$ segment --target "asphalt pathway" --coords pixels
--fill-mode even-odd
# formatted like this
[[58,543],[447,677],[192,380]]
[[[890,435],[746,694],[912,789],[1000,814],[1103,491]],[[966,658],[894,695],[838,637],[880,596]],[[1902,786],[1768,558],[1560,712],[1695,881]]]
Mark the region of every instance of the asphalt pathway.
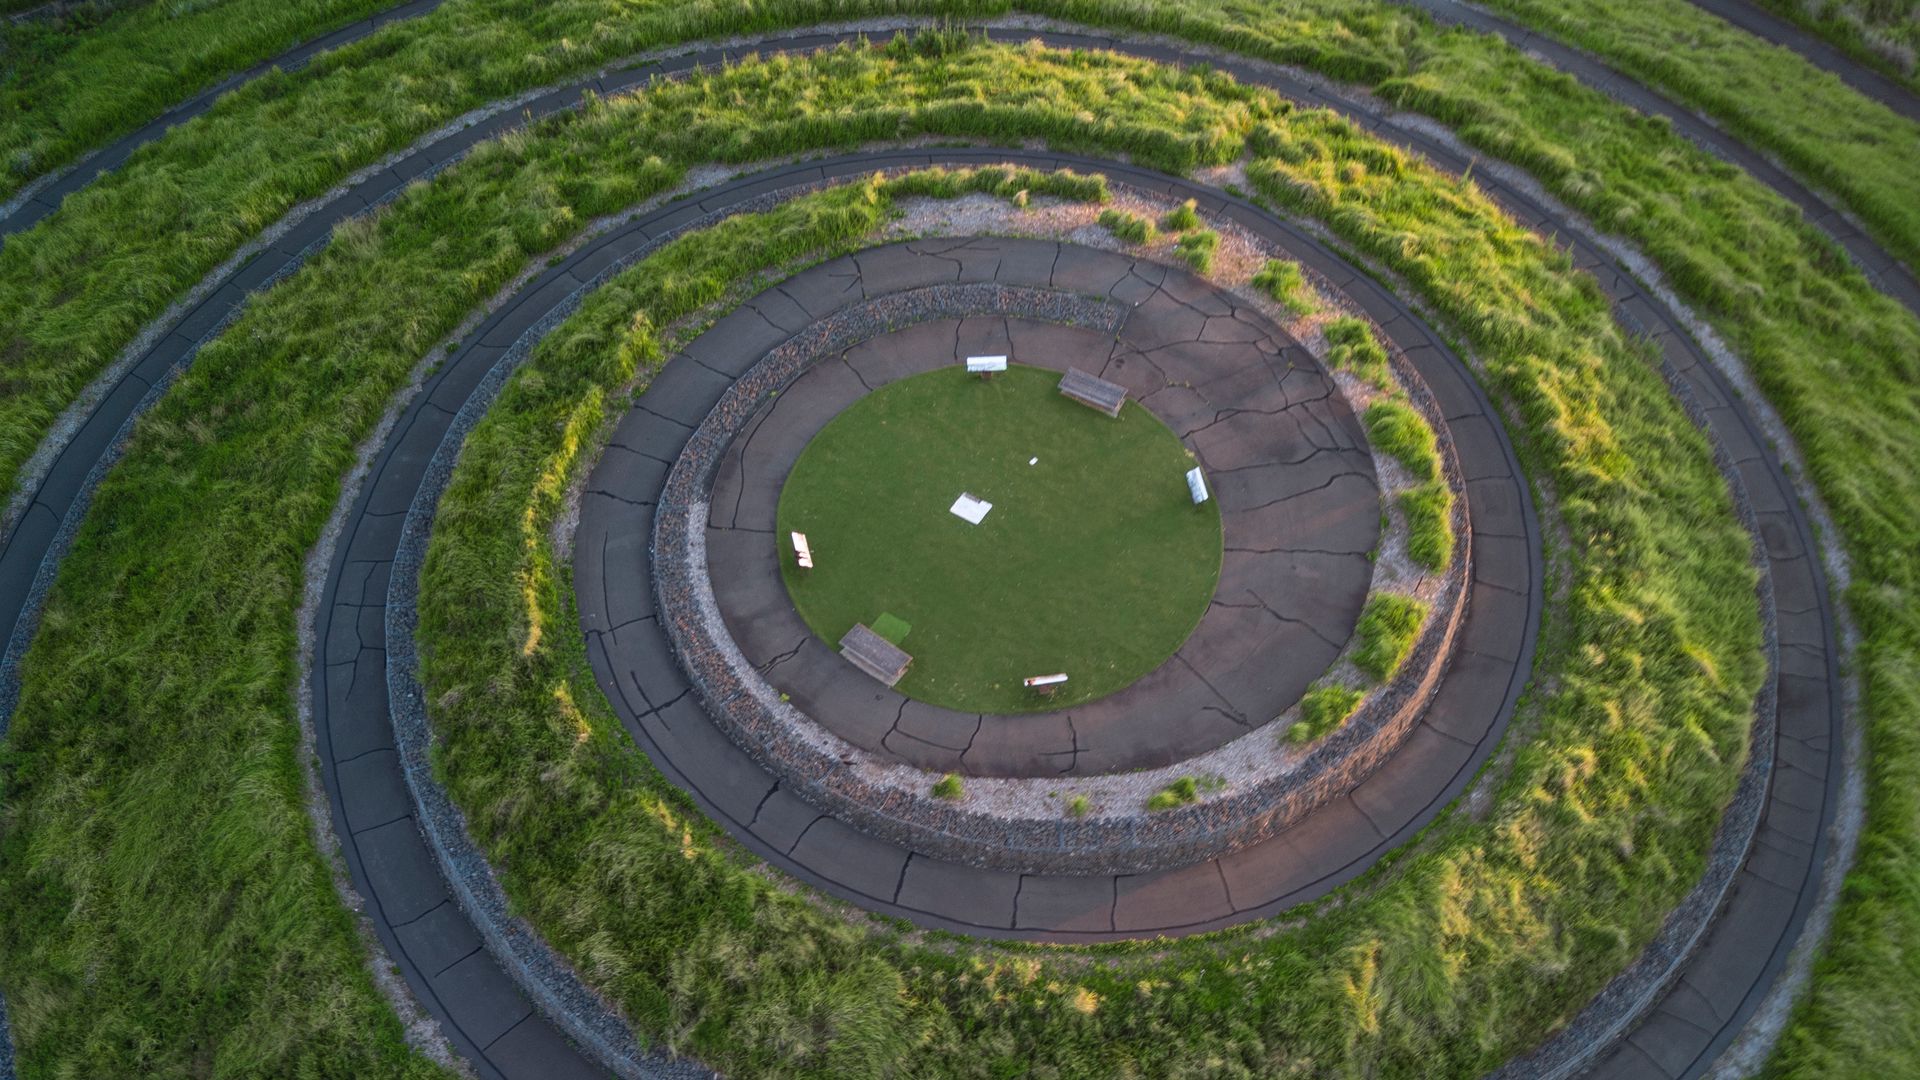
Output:
[[0,220],[0,244],[9,235],[24,231],[58,208],[65,198],[91,184],[99,176],[118,168],[137,150],[165,134],[168,130],[208,111],[219,97],[273,70],[292,71],[304,66],[320,54],[363,38],[388,25],[423,15],[438,7],[443,0],[411,0],[317,37],[229,77],[169,109],[141,127],[86,155]]

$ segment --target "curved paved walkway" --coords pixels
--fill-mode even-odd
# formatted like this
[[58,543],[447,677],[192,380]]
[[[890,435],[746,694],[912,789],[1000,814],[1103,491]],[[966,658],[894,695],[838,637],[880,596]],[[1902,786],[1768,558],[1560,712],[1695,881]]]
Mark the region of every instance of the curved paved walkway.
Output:
[[[1811,549],[1805,519],[1746,410],[1679,327],[1678,321],[1584,234],[1526,195],[1483,173],[1475,181],[1521,221],[1570,243],[1576,264],[1595,273],[1626,322],[1655,336],[1682,376],[1705,385],[1715,429],[1749,452],[1742,473],[1776,478],[1770,490],[1790,493],[1773,508],[1783,552],[1797,549],[1799,569],[1792,593],[1804,606],[1790,610],[1782,599],[1783,672],[1793,671],[1792,696],[1782,695],[1782,732],[1811,755],[1795,786],[1794,800],[1810,809],[1788,811],[1797,831],[1814,839],[1767,851],[1768,876],[1794,895],[1789,918],[1767,920],[1777,933],[1771,950],[1750,940],[1741,943],[1742,958],[1724,979],[1711,969],[1703,976],[1722,998],[1735,1002],[1730,1013],[1717,1006],[1701,1016],[1700,1055],[1674,1068],[1694,1072],[1736,1033],[1786,956],[1818,883],[1819,857],[1837,788],[1838,758],[1826,752],[1840,743],[1838,688],[1832,620],[1817,561],[1804,557]],[[29,633],[37,595],[32,586],[44,558],[48,577],[59,555],[56,532],[89,486],[86,477],[142,394],[121,387],[94,417],[100,434],[91,451],[76,449],[55,466],[62,478],[48,483],[0,557],[0,618],[13,615],[17,642]],[[1446,170],[1462,173],[1470,163],[1437,140],[1388,124],[1356,103],[1328,95],[1263,65],[1224,65],[1244,80],[1267,86],[1309,104],[1324,105],[1358,118],[1381,137],[1421,153]],[[368,184],[392,188],[520,121],[517,113],[405,158]],[[1178,51],[1089,35],[1039,35],[1063,46],[1076,42],[1178,63]],[[571,105],[582,90],[604,85],[600,79],[540,98],[529,111],[538,117]],[[361,209],[363,198],[356,195],[328,207],[334,218],[311,224],[309,243],[322,241],[333,222]],[[274,267],[249,266],[223,306],[230,310],[248,289],[274,276]],[[177,332],[163,344],[178,360],[190,355],[193,338]],[[655,71],[632,71],[603,81],[629,88]],[[782,39],[794,48],[831,43],[831,36]],[[225,310],[189,314],[209,329]],[[307,246],[281,243],[274,251],[297,254]],[[1003,39],[1036,36],[1026,31],[1001,31]],[[1754,977],[1744,998],[1737,993],[1747,976]],[[150,369],[163,374],[172,364],[161,362]]]
[[[626,727],[661,767],[745,843],[781,869],[855,903],[918,923],[980,936],[1075,942],[1193,933],[1269,915],[1326,893],[1436,815],[1470,761],[1491,751],[1531,666],[1525,660],[1540,599],[1537,536],[1531,534],[1518,465],[1467,372],[1402,306],[1386,333],[1409,357],[1445,411],[1475,434],[1456,438],[1476,538],[1484,531],[1503,552],[1476,578],[1455,664],[1412,733],[1381,769],[1352,790],[1338,789],[1295,826],[1228,855],[1171,870],[1091,876],[977,870],[863,834],[784,789],[707,719],[653,612],[649,542],[665,472],[654,458],[673,460],[732,381],[796,331],[846,306],[930,284],[956,281],[1063,290],[1140,304],[1121,335],[1166,332],[1168,308],[1148,305],[1150,296],[1184,297],[1212,291],[1182,271],[1068,243],[982,238],[896,244],[825,263],[752,300],[713,328],[726,347],[692,345],[665,367],[617,427],[612,441],[638,451],[607,454],[588,478],[575,540],[575,591],[595,675]],[[1165,178],[1111,165],[993,152],[971,152],[957,160],[1100,169],[1121,183],[1166,189]],[[1264,216],[1248,228],[1314,268],[1343,270],[1298,231]],[[1228,204],[1217,190],[1174,182],[1173,199],[1196,198],[1203,213],[1218,213]],[[1235,630],[1248,635],[1285,628],[1279,616],[1257,613],[1258,621]],[[1253,525],[1263,537],[1281,538],[1287,524],[1271,515]],[[1377,525],[1376,495],[1364,517]],[[1266,365],[1257,365],[1256,379],[1272,381]]]
[[410,0],[310,40],[226,78],[164,112],[141,127],[84,156],[78,163],[67,167],[10,213],[0,217],[0,244],[9,235],[24,231],[58,208],[65,198],[91,184],[97,177],[122,165],[135,151],[166,133],[170,129],[208,111],[219,97],[271,71],[293,71],[305,65],[319,55],[367,36],[387,25],[421,16],[438,7],[443,0]]
[[[476,333],[475,344],[450,357],[397,428],[349,522],[327,588],[320,622],[325,651],[315,687],[315,722],[350,865],[389,947],[426,1003],[451,1025],[462,1049],[509,1076],[492,1040],[545,1025],[518,997],[500,992],[510,977],[487,952],[466,952],[464,976],[484,971],[489,993],[477,998],[436,965],[475,941],[409,816],[386,696],[384,603],[402,515],[451,416],[507,348],[619,255],[688,220],[772,190],[865,174],[876,168],[999,162],[1105,171],[1121,181],[1199,200],[1203,211],[1223,211],[1250,228],[1280,240],[1330,279],[1347,285],[1405,346],[1453,415],[1477,418],[1469,424],[1489,470],[1470,495],[1480,533],[1509,538],[1520,552],[1538,546],[1537,532],[1519,497],[1500,498],[1498,474],[1504,459],[1510,491],[1517,472],[1483,398],[1436,339],[1424,333],[1401,305],[1297,232],[1213,191],[1134,169],[1059,156],[987,150],[863,155],[779,169],[725,186],[692,205],[665,208],[597,241],[534,280]],[[1507,715],[1524,682],[1537,618],[1539,582],[1523,580],[1477,584],[1473,604],[1488,614],[1464,662],[1506,667],[1512,677],[1481,700],[1435,700],[1423,766],[1406,776],[1384,769],[1369,788],[1333,804],[1342,824],[1321,818],[1322,835],[1290,837],[1294,853],[1306,842],[1319,845],[1310,870],[1299,860],[1279,879],[1235,881],[1232,860],[1149,881],[1113,881],[1087,911],[1075,885],[1005,876],[942,882],[932,864],[914,871],[902,851],[882,883],[860,859],[863,838],[785,803],[776,791],[712,783],[691,786],[725,802],[706,804],[717,817],[745,826],[749,847],[808,876],[787,851],[846,857],[856,882],[838,887],[876,905],[922,901],[936,910],[961,898],[962,888],[1020,895],[1020,914],[998,930],[1003,936],[1034,936],[1022,923],[1052,924],[1055,935],[1090,941],[1127,936],[1134,925],[1195,929],[1279,910],[1349,879],[1436,814],[1466,783],[1498,737],[1496,718]],[[707,749],[718,758],[728,746],[689,699],[663,697],[631,711],[643,746],[671,727],[693,739],[710,732]],[[713,373],[685,363],[670,365],[640,402],[641,411],[671,401],[675,382],[714,385]],[[576,579],[585,581],[597,552],[618,553],[622,543],[644,542],[644,528],[596,543],[583,521]],[[619,439],[647,453],[645,438],[677,431],[705,414],[661,418]],[[649,676],[650,693],[663,694],[678,673],[669,663]],[[629,640],[647,616],[641,611],[623,618]],[[972,923],[923,914],[920,921],[959,928]],[[1204,908],[1195,903],[1194,884],[1213,897]],[[1398,825],[1376,830],[1368,814]],[[661,755],[670,776],[679,777],[672,757]],[[779,822],[793,834],[764,836]],[[1234,896],[1271,898],[1257,905]]]
[[1810,223],[1843,247],[1875,286],[1920,316],[1920,279],[1870,235],[1857,228],[1839,208],[1776,163],[1768,155],[1739,141],[1689,108],[1676,103],[1589,54],[1485,10],[1453,0],[1395,0],[1423,10],[1443,25],[1456,25],[1503,38],[1518,49],[1538,57],[1590,87],[1643,114],[1665,118],[1678,133],[1717,156],[1736,165],[1798,207]]
[[[1331,664],[1351,634],[1372,583],[1382,506],[1364,431],[1320,364],[1268,320],[1229,294],[1156,269],[1154,286],[1130,271],[1132,259],[1070,248],[1058,260],[1085,278],[1077,294],[1117,282],[1129,309],[1119,335],[1004,316],[937,320],[878,336],[811,367],[783,391],[730,447],[714,480],[706,548],[718,605],[743,656],[821,726],[883,760],[973,776],[1046,777],[1122,772],[1183,761],[1257,729],[1293,705]],[[853,668],[807,626],[789,600],[774,534],[779,493],[801,450],[841,410],[885,383],[982,354],[1011,355],[1020,363],[1061,371],[1072,365],[1129,386],[1131,397],[1179,435],[1205,468],[1223,517],[1224,555],[1219,585],[1193,633],[1166,661],[1129,687],[1071,708],[1011,715],[966,714],[911,699]],[[913,266],[894,248],[853,256],[861,281],[892,280]],[[987,240],[951,242],[942,257],[983,263],[1005,247]],[[708,334],[689,349],[697,356],[726,356],[752,346]],[[609,592],[648,591],[647,584],[610,567]],[[755,304],[764,307],[820,278],[805,275]],[[1101,262],[1114,266],[1113,281],[1098,282]]]

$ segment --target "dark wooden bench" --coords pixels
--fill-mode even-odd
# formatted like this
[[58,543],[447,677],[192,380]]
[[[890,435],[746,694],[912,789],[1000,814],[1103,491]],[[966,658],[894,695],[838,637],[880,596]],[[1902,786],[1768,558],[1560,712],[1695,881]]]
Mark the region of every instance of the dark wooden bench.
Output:
[[1059,393],[1117,419],[1126,399],[1127,392],[1124,387],[1076,368],[1069,368],[1059,383]]
[[840,641],[840,654],[852,664],[889,687],[893,687],[905,674],[912,660],[910,655],[863,624],[856,624]]

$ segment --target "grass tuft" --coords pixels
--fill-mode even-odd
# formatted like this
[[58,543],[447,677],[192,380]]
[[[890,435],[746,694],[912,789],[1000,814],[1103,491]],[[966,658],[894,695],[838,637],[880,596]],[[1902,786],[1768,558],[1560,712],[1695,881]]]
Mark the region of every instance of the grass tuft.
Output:
[[1097,222],[1118,239],[1129,244],[1142,245],[1152,243],[1157,237],[1158,233],[1152,222],[1142,216],[1121,210],[1114,209],[1102,212]]
[[1199,796],[1197,782],[1193,776],[1182,776],[1151,796],[1146,802],[1146,809],[1152,812],[1160,812],[1191,804],[1197,801]]
[[1210,271],[1214,255],[1220,240],[1219,234],[1211,229],[1183,234],[1176,243],[1176,254],[1198,274],[1205,275]]
[[1316,740],[1338,728],[1357,708],[1364,696],[1360,690],[1339,684],[1320,684],[1309,689],[1300,702],[1300,718],[1285,730],[1287,740],[1296,744],[1305,744]]
[[1305,281],[1299,264],[1290,260],[1274,259],[1268,261],[1252,280],[1253,285],[1262,290],[1296,316],[1305,316],[1318,310],[1318,304]]
[[963,783],[958,773],[949,772],[944,775],[933,786],[931,790],[933,796],[943,800],[956,802],[963,800],[965,793]]
[[1358,644],[1353,657],[1354,664],[1376,682],[1385,682],[1393,676],[1411,648],[1428,612],[1428,605],[1417,599],[1390,593],[1377,593],[1370,597],[1360,616],[1356,629]]
[[1441,472],[1435,433],[1423,417],[1411,407],[1400,401],[1384,398],[1371,404],[1365,413],[1364,421],[1369,438],[1377,448],[1393,457],[1416,478],[1423,481],[1433,480]]
[[1197,211],[1197,200],[1189,199],[1162,217],[1160,225],[1164,231],[1176,233],[1199,229],[1203,226]]

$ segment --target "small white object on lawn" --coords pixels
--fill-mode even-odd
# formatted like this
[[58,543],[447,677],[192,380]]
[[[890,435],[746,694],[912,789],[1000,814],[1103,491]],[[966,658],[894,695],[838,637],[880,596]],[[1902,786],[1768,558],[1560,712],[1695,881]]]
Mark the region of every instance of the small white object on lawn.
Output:
[[1036,457],[1031,457],[1028,465],[1032,466],[1037,464],[1038,458]]
[[1067,682],[1069,677],[1066,673],[1056,673],[1058,674],[1043,675],[1028,677],[1023,680],[1023,686],[1030,688],[1058,685]]
[[1197,466],[1186,472],[1186,478],[1193,504],[1198,505],[1205,502],[1209,497],[1201,467]]
[[950,512],[974,525],[979,525],[992,508],[992,504],[963,492],[950,508]]

